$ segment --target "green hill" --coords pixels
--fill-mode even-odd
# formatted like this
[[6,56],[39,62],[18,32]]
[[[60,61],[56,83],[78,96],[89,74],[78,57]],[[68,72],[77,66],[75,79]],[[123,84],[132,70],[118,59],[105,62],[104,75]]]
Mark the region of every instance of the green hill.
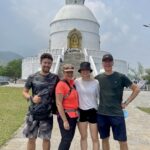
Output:
[[0,51],[0,65],[5,65],[9,62],[15,59],[21,59],[24,58],[20,55],[16,53],[8,51]]

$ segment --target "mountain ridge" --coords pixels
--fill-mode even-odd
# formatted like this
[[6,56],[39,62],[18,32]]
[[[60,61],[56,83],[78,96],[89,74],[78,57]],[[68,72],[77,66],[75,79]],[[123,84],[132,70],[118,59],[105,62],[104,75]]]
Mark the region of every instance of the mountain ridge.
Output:
[[7,63],[13,60],[18,59],[23,59],[23,55],[22,57],[21,55],[14,52],[8,51],[0,51],[0,66],[3,65],[7,65]]

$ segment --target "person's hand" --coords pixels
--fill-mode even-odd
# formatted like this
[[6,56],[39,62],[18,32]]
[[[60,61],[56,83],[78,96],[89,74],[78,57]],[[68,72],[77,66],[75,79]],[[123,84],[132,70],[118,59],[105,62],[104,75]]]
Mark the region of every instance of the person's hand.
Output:
[[125,100],[125,102],[121,104],[122,109],[125,109],[128,105],[128,104]]
[[37,95],[35,95],[32,99],[32,100],[35,104],[39,104],[41,101],[41,97],[40,97]]
[[67,120],[63,122],[64,128],[66,130],[70,130],[70,126]]

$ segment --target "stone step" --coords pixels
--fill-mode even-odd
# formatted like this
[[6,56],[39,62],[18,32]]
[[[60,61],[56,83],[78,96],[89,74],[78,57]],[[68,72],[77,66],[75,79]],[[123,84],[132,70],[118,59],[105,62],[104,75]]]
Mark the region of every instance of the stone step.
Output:
[[63,69],[62,68],[64,64],[70,64],[74,65],[75,69],[74,75],[75,77],[79,77],[80,75],[78,72],[79,67],[81,62],[85,61],[85,58],[83,53],[81,52],[69,52],[68,54],[67,52],[64,56],[64,60],[61,64],[59,69],[59,73],[58,74],[61,79],[63,76]]

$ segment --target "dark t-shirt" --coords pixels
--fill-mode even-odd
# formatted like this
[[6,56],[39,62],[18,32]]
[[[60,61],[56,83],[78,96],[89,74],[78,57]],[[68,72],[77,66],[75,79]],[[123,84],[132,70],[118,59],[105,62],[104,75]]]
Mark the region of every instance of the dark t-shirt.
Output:
[[100,86],[100,102],[98,108],[98,113],[100,114],[112,116],[123,116],[123,112],[121,106],[123,94],[124,87],[129,87],[132,83],[125,75],[117,72],[112,73],[114,74],[108,75],[104,74],[100,74],[95,77],[99,82]]
[[42,102],[45,101],[46,101],[50,104],[52,99],[54,99],[55,93],[55,89],[57,82],[58,84],[59,79],[57,75],[50,73],[49,74],[45,76],[41,74],[39,73],[41,72],[38,72],[34,74],[29,76],[25,84],[25,88],[30,89],[32,89],[32,96],[37,95],[39,95],[41,98]]

